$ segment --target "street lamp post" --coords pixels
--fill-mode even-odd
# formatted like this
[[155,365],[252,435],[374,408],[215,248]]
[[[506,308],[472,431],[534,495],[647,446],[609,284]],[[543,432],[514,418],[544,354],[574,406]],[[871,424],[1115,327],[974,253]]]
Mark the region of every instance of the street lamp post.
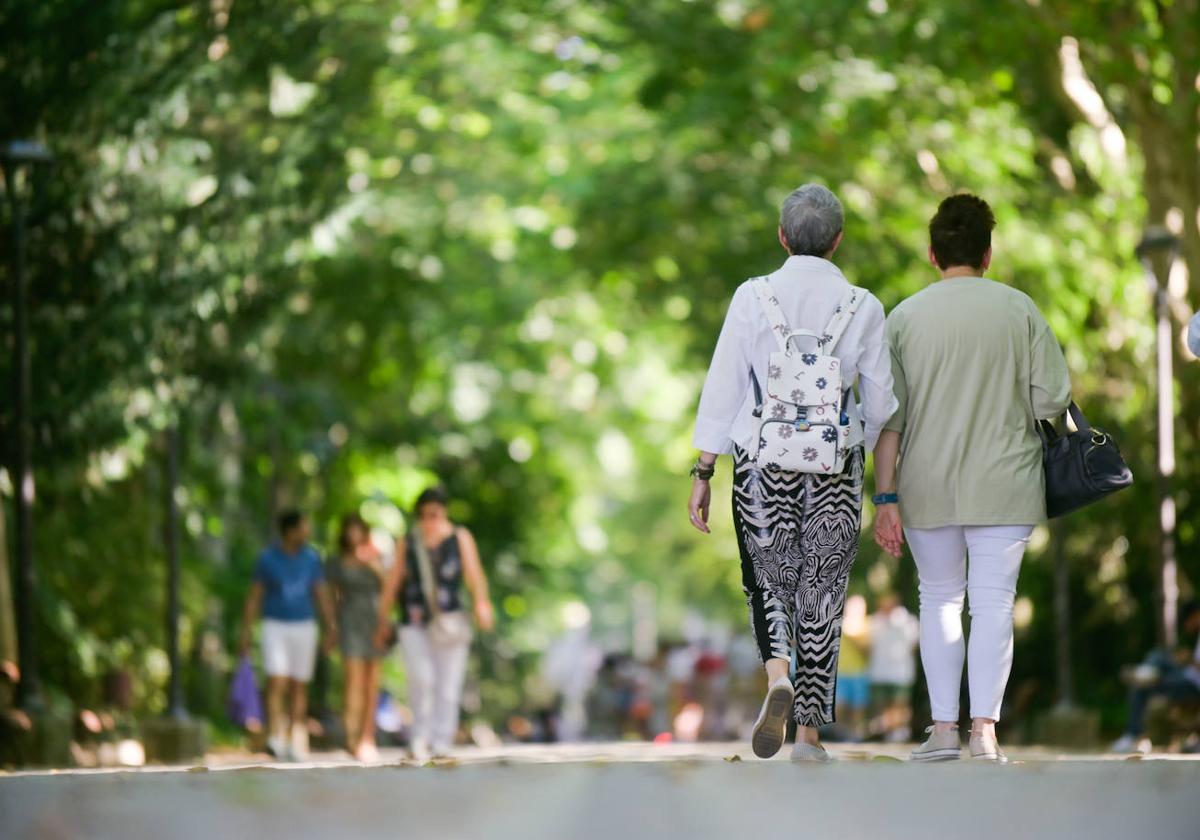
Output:
[[1157,342],[1157,486],[1159,501],[1160,559],[1155,589],[1159,618],[1157,632],[1159,645],[1172,650],[1177,642],[1177,613],[1178,591],[1175,535],[1176,523],[1176,508],[1170,480],[1175,469],[1173,370],[1173,335],[1167,282],[1160,279],[1155,260],[1169,268],[1178,251],[1178,239],[1166,229],[1158,226],[1149,226],[1135,251],[1142,265],[1146,282],[1154,301]]
[[47,148],[37,142],[13,141],[0,148],[0,162],[12,215],[11,245],[12,299],[14,326],[14,363],[13,392],[15,449],[13,460],[16,495],[15,535],[16,539],[16,601],[19,667],[21,671],[17,699],[19,707],[27,711],[39,711],[43,705],[37,657],[35,596],[37,584],[33,553],[33,527],[32,512],[35,495],[35,486],[32,468],[31,379],[27,301],[28,292],[25,268],[26,200],[20,193],[36,166],[50,164],[54,158]]
[[164,518],[163,536],[167,565],[166,609],[165,614],[166,645],[169,667],[166,715],[142,722],[142,735],[148,761],[174,763],[191,761],[204,754],[207,740],[207,728],[203,718],[190,718],[185,704],[179,646],[180,582],[180,536],[178,499],[180,444],[179,421],[175,419],[165,431],[164,448],[163,493]]
[[1058,697],[1057,706],[1062,709],[1072,709],[1074,705],[1074,692],[1071,649],[1070,588],[1070,574],[1065,542],[1065,535],[1060,523],[1050,524],[1054,572],[1054,606],[1056,645],[1055,652]]
[[166,465],[164,486],[164,540],[168,564],[166,624],[167,650],[170,670],[168,693],[168,716],[177,720],[188,718],[184,702],[179,655],[179,586],[180,568],[179,545],[179,515],[177,497],[177,490],[179,482],[179,435],[177,423],[171,423],[166,432]]

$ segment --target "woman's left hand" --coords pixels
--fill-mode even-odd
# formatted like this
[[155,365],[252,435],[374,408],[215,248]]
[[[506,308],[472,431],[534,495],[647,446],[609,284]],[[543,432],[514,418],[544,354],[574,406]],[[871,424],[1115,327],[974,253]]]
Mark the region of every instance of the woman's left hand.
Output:
[[904,537],[903,526],[898,505],[892,503],[878,506],[875,514],[874,537],[877,544],[885,551],[894,557],[899,558],[903,556]]
[[711,489],[708,481],[694,478],[693,485],[688,507],[691,525],[703,533],[711,533],[708,523],[709,510],[711,499]]

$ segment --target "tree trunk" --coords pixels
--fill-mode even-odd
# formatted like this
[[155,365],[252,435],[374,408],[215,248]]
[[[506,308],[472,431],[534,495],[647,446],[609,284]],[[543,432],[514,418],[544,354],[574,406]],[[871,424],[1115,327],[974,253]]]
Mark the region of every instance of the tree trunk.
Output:
[[1065,543],[1066,536],[1060,522],[1050,525],[1052,553],[1054,568],[1055,653],[1056,671],[1057,703],[1060,708],[1071,708],[1074,704],[1073,673],[1071,651],[1070,581],[1069,566]]
[[[13,597],[12,598],[11,572],[8,561],[8,547],[5,523],[5,506],[0,503],[0,670],[4,669],[7,663],[15,663],[17,659],[17,645]],[[0,690],[0,710],[7,708],[11,701],[6,690]],[[0,687],[5,683],[0,678]]]

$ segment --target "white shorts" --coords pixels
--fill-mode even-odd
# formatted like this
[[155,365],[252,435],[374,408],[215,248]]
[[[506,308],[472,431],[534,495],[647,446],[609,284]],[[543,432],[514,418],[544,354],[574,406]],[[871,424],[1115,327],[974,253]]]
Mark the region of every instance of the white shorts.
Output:
[[316,621],[283,621],[267,619],[262,622],[261,638],[264,669],[267,677],[285,677],[301,682],[309,682],[314,673],[318,639],[318,630]]

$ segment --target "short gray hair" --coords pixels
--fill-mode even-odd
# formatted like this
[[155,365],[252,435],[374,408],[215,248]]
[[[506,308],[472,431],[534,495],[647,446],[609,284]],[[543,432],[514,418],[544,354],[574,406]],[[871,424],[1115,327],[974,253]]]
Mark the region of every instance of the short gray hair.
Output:
[[780,216],[780,226],[789,249],[793,255],[807,255],[823,257],[831,250],[838,235],[843,230],[844,214],[840,201],[829,189],[818,184],[810,183],[802,186],[792,192],[783,203]]

